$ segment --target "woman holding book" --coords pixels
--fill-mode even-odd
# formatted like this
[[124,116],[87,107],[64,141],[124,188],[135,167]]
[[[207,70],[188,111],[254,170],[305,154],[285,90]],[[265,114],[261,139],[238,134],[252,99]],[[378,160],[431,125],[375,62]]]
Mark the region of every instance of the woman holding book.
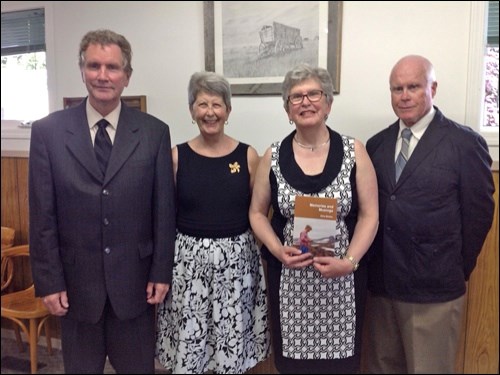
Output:
[[[373,240],[378,226],[378,208],[376,175],[372,164],[362,143],[354,138],[337,133],[326,124],[333,102],[333,85],[328,70],[300,64],[286,74],[282,87],[282,96],[285,110],[294,129],[286,138],[273,143],[266,151],[258,167],[250,209],[250,221],[256,235],[263,242],[262,251],[267,263],[269,296],[275,365],[280,373],[355,373],[359,371],[363,315],[366,292],[366,271],[362,259]],[[315,256],[309,252],[302,254],[299,248],[293,246],[293,236],[295,196],[337,198],[335,257]],[[269,222],[267,214],[272,205],[273,215]]]

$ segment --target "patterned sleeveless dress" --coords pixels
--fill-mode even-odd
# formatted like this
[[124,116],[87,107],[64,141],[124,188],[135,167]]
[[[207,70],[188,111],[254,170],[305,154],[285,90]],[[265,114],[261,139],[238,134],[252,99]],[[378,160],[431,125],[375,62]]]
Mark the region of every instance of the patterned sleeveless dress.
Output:
[[257,243],[249,224],[248,213],[250,201],[249,174],[247,162],[248,145],[240,143],[232,153],[223,157],[211,158],[197,154],[185,143],[178,146],[177,192],[178,198],[177,232],[173,278],[171,289],[164,304],[160,305],[158,311],[157,356],[161,364],[174,373],[203,373],[209,371],[228,374],[243,373],[268,357],[270,350],[270,336],[268,325],[265,277]]
[[[286,269],[264,246],[262,250],[268,265],[269,302],[271,311],[273,338],[273,346],[276,368],[282,373],[346,373],[357,372],[359,365],[359,349],[361,332],[358,317],[362,316],[366,287],[365,270],[361,270],[359,281],[355,281],[360,270],[339,278],[325,278],[311,266],[301,269]],[[337,198],[337,239],[334,246],[335,256],[341,256],[346,254],[355,224],[357,212],[357,199],[355,179],[355,162],[354,139],[337,133],[330,129],[330,151],[322,174],[315,176],[306,176],[294,160],[292,141],[295,131],[283,140],[272,144],[271,168],[270,177],[273,212],[271,225],[284,244],[293,245],[293,233],[295,197],[301,195],[333,198]],[[358,285],[361,290],[358,298]]]

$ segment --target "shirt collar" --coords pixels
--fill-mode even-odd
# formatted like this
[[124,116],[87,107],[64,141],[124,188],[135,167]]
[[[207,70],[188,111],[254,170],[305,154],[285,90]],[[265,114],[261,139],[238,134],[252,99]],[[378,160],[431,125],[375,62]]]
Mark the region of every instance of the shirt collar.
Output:
[[[86,107],[86,111],[88,122],[89,127],[92,129],[98,121],[102,119],[103,117],[90,103],[87,98]],[[121,109],[121,99],[118,105],[114,110],[104,117],[109,123],[112,128],[116,130]]]
[[[418,141],[422,137],[425,131],[434,117],[436,111],[434,107],[432,106],[429,112],[425,115],[416,123],[410,127],[413,135]],[[399,134],[398,138],[402,137],[401,136],[402,129],[408,128],[401,119],[399,122]]]

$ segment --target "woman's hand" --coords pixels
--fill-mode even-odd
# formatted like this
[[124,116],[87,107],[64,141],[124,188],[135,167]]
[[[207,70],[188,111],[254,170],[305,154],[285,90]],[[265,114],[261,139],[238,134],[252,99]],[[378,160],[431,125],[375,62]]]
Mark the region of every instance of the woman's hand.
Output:
[[295,247],[291,246],[282,246],[280,249],[278,254],[274,254],[283,264],[286,268],[298,269],[303,268],[312,264],[313,262],[313,256],[310,252],[304,253]]
[[344,258],[328,256],[315,256],[313,259],[313,267],[320,272],[323,277],[328,278],[334,278],[344,276],[349,274],[353,272],[354,268],[352,263],[348,259]]

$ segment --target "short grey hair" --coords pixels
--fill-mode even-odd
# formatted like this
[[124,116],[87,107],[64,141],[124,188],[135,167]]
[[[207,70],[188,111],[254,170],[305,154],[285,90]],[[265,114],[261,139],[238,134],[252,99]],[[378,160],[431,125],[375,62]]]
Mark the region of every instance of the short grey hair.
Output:
[[192,110],[195,101],[200,92],[204,92],[217,95],[223,98],[223,100],[228,110],[231,110],[231,90],[230,85],[226,78],[221,75],[214,72],[201,71],[193,74],[190,79],[188,87],[188,101],[190,110]]
[[333,96],[334,92],[332,80],[328,70],[320,67],[313,67],[308,64],[301,64],[286,73],[282,86],[282,96],[284,108],[288,113],[288,97],[292,88],[307,79],[313,79],[320,83],[322,91],[323,91],[329,104],[333,104]]

